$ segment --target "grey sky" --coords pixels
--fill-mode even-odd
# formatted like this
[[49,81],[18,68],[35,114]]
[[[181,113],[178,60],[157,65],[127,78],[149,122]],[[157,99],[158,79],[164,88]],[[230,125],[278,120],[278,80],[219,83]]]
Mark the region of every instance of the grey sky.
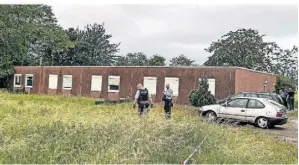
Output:
[[265,39],[269,41],[274,41],[284,48],[291,48],[294,44],[298,44],[298,5],[221,5],[217,6],[205,5],[111,5],[97,5],[93,4],[79,5],[72,5],[60,4],[58,5],[53,5],[53,10],[59,22],[64,28],[75,27],[83,28],[87,24],[100,23],[105,22],[105,27],[108,33],[113,35],[112,42],[121,42],[119,54],[125,54],[131,52],[143,52],[147,55],[150,56],[156,53],[160,54],[168,60],[183,53],[190,58],[196,60],[196,63],[202,64],[210,54],[204,51],[213,41],[217,41],[222,35],[230,31],[234,31],[240,28],[253,28],[266,35]]

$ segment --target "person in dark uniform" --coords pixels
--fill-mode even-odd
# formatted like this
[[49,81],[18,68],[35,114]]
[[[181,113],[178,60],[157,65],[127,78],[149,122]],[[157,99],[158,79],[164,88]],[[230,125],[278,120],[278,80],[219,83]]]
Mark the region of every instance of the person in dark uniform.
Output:
[[288,109],[289,108],[288,105],[287,96],[288,98],[288,92],[287,88],[285,88],[284,93],[286,101],[285,105]]
[[152,106],[152,101],[151,96],[148,90],[149,89],[144,88],[140,82],[137,86],[137,90],[138,89],[136,92],[135,99],[133,107],[134,108],[135,108],[137,103],[138,105],[138,113],[139,117],[142,117],[145,108],[148,109],[150,105],[152,108],[153,104]]
[[164,101],[164,105],[165,117],[166,119],[171,118],[171,108],[173,105],[172,101],[173,91],[174,90],[170,89],[170,86],[167,82],[166,86],[166,90],[163,93],[164,95],[162,100]]
[[295,94],[291,88],[290,88],[288,92],[287,100],[289,103],[289,108],[290,106],[289,110],[292,111],[294,110],[294,96]]
[[284,92],[281,90],[279,90],[279,95],[282,99],[283,100],[283,104],[286,108],[287,106],[288,108],[286,98]]

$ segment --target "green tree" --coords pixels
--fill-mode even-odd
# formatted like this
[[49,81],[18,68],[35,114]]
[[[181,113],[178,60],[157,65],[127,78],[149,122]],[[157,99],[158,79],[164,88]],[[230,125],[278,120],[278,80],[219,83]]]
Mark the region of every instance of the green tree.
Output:
[[140,52],[136,52],[138,53],[129,53],[125,56],[120,56],[117,61],[116,65],[121,66],[148,66],[148,63],[149,61],[147,57],[144,53]]
[[74,43],[70,42],[66,33],[57,25],[57,21],[54,15],[50,6],[44,5],[0,5],[0,63],[1,77],[5,77],[13,73],[13,67],[16,65],[37,65],[41,62],[46,49],[50,48],[58,50],[61,50],[67,47],[70,47],[74,45]]
[[150,58],[148,62],[148,65],[151,66],[165,66],[166,64],[165,62],[166,60],[163,56],[156,54],[151,57]]
[[104,24],[99,25],[101,24],[94,23],[93,25],[87,25],[84,30],[80,31],[76,40],[77,44],[76,48],[75,61],[75,65],[98,66],[112,66],[116,64],[118,56],[114,55],[120,50],[118,48],[120,44],[121,43],[113,44],[115,43],[110,43],[110,40],[112,36],[111,34],[106,34],[106,31],[104,27]]
[[209,86],[207,78],[203,78],[199,81],[199,85],[198,89],[191,91],[191,92],[189,96],[189,100],[191,104],[191,105],[199,107],[206,105],[213,104],[217,103],[216,102],[216,98],[211,93],[209,90]]
[[[75,47],[71,47],[63,49],[62,51],[58,51],[54,49],[47,49],[45,53],[45,60],[44,65],[55,66],[71,66],[78,65],[78,64],[75,57],[78,53],[77,52],[77,44]],[[79,36],[79,29],[70,28],[64,31],[67,33],[69,40],[73,42],[74,43],[76,43]]]
[[172,58],[170,61],[170,66],[193,66],[197,64],[193,63],[196,61],[194,60],[192,60],[186,56],[182,54],[180,56]]
[[231,31],[220,38],[217,42],[213,42],[205,51],[206,51],[212,54],[204,64],[204,65],[209,66],[223,66],[223,65],[244,67],[250,69],[262,71],[271,72],[272,62],[268,57],[271,53],[280,48],[273,42],[266,42],[262,40],[265,35],[261,35],[257,30],[249,29],[240,29],[236,31]]
[[285,50],[281,49],[278,51],[269,56],[273,63],[273,67],[272,71],[273,73],[292,78],[293,80],[297,82],[298,76],[298,57],[297,59],[298,53],[298,48],[299,47],[295,46],[290,50],[286,49]]
[[295,90],[297,86],[297,82],[294,80],[292,78],[281,75],[277,76],[277,82],[275,86],[275,89],[277,93],[279,90],[283,90],[287,88],[287,89],[289,88],[293,88],[291,89]]

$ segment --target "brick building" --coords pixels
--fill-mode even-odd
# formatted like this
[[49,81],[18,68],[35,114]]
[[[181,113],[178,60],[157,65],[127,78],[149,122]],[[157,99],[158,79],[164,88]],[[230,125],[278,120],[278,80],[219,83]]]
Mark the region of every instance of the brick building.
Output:
[[129,96],[133,97],[136,91],[136,87],[139,82],[143,83],[146,88],[148,88],[155,102],[161,102],[162,95],[167,81],[170,85],[174,92],[174,102],[180,104],[189,104],[188,96],[191,91],[198,87],[198,82],[201,77],[207,77],[209,81],[209,90],[218,98],[223,98],[227,96],[229,92],[234,93],[242,91],[254,91],[258,92],[267,91],[273,91],[277,79],[275,75],[258,72],[243,68],[235,67],[113,67],[97,66],[93,67],[79,66],[19,66],[15,68],[15,74],[12,81],[14,88],[22,88],[33,93],[48,94],[58,94],[56,95],[68,94],[101,98],[112,100]]

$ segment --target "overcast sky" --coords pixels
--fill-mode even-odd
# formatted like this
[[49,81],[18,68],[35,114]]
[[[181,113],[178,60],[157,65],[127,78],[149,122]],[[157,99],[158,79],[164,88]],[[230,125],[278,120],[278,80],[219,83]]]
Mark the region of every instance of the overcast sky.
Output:
[[160,54],[168,60],[183,53],[183,54],[196,61],[196,63],[201,64],[205,62],[210,54],[204,51],[213,41],[217,41],[222,35],[230,31],[234,31],[240,28],[252,28],[257,30],[261,33],[267,35],[266,40],[276,42],[283,48],[291,48],[294,44],[298,45],[298,5],[226,5],[222,6],[200,5],[98,5],[94,4],[76,5],[58,4],[60,5],[52,5],[55,14],[58,20],[59,24],[65,28],[74,27],[84,28],[86,24],[100,23],[105,22],[105,28],[107,32],[113,35],[112,42],[121,42],[119,54],[125,54],[131,52],[143,52],[147,55],[150,56],[156,53]]

